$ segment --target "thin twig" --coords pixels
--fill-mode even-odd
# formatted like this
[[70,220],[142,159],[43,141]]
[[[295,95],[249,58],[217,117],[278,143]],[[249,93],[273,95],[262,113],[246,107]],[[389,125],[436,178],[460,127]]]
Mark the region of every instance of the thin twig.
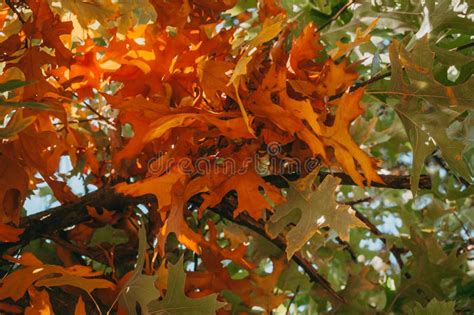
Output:
[[[366,225],[373,234],[380,238],[385,245],[386,245],[386,239],[382,236],[383,234],[367,217],[358,210],[354,208],[353,209],[355,212],[356,217]],[[404,262],[401,256],[403,250],[395,246],[393,246],[393,247],[389,249],[391,251],[395,258],[401,270],[404,266]]]
[[[387,68],[388,71],[377,75],[367,80],[354,84],[348,91],[353,92],[361,88],[376,82],[384,79],[391,76],[391,69],[390,71],[391,66],[389,65]],[[448,51],[461,51],[469,48],[474,47],[474,42],[471,42],[464,45],[454,48],[453,48]],[[341,97],[346,93],[342,92],[337,94],[330,97],[329,100],[332,101]]]
[[346,11],[354,2],[354,0],[349,0],[340,10],[327,21],[316,30],[319,32],[320,32],[327,27],[334,21],[338,19],[340,15]]
[[[391,76],[391,71],[389,70],[388,72],[382,73],[371,78],[367,80],[354,84],[348,91],[353,92],[361,88],[376,82],[384,79]],[[341,98],[346,92],[344,91],[330,97],[329,100],[332,101],[336,99]],[[391,67],[387,67],[388,70]]]
[[339,237],[336,237],[336,241],[342,246],[343,246],[343,249],[348,252],[353,262],[357,262],[357,257],[354,251],[348,242],[343,240]]
[[[68,120],[67,122],[68,124],[83,123],[87,122],[96,121],[103,118],[97,117],[91,117],[93,118],[76,119]],[[64,123],[62,122],[57,122],[52,124],[55,126],[60,125],[64,125]]]
[[84,105],[91,111],[95,114],[108,125],[113,128],[115,128],[115,126],[111,121],[100,113],[89,104],[87,102],[83,102]]
[[471,234],[469,230],[465,225],[463,222],[456,213],[455,210],[451,212],[456,219],[460,225],[461,229],[465,232],[467,237],[470,238],[470,234]]
[[25,24],[26,22],[23,18],[21,14],[20,14],[15,6],[11,1],[12,0],[7,0],[5,1],[7,5],[17,16],[19,20],[22,24]]
[[474,41],[469,43],[468,43],[452,49],[449,50],[451,51],[459,51],[472,47],[474,47]]
[[357,204],[368,202],[372,201],[372,197],[368,197],[360,199],[351,201],[341,202],[339,203],[346,205],[353,206]]
[[296,288],[296,289],[291,299],[290,300],[286,310],[285,315],[289,315],[290,308],[299,292],[300,286],[299,284]]

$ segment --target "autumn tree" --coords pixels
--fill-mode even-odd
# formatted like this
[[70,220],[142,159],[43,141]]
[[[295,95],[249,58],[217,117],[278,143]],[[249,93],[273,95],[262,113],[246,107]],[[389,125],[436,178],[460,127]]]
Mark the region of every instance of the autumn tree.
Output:
[[0,8],[0,253],[0,312],[7,314],[338,314],[464,314],[473,313],[473,244],[474,106],[472,73],[474,68],[474,3],[470,0],[329,0],[125,0],[4,0]]

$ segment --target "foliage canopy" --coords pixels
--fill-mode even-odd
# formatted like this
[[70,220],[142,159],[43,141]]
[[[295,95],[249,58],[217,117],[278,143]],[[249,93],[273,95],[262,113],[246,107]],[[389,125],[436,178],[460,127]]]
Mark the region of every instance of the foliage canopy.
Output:
[[0,307],[1,313],[50,314],[358,314],[448,314],[473,312],[473,257],[474,173],[474,78],[474,3],[469,0],[348,0],[225,0],[221,1],[185,0],[87,0],[3,0],[0,6],[0,247],[1,254]]

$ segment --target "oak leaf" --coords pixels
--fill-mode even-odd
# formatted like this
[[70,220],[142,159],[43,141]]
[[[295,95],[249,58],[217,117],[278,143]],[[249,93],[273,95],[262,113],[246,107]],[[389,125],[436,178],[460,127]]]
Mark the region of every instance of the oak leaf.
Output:
[[304,71],[301,69],[306,69],[313,64],[313,60],[319,56],[320,51],[322,51],[323,47],[319,42],[320,37],[320,33],[316,32],[316,28],[315,23],[311,22],[306,25],[300,36],[293,40],[290,53],[288,62],[291,70],[296,74],[301,77],[303,77]]
[[270,218],[266,225],[267,232],[273,239],[283,232],[289,222],[287,216],[293,216],[297,210],[300,214],[295,226],[286,234],[287,244],[286,252],[289,261],[294,253],[301,249],[308,240],[322,227],[327,226],[334,230],[342,240],[348,240],[350,227],[366,227],[363,223],[356,218],[354,214],[350,212],[350,207],[341,205],[336,202],[335,195],[335,191],[341,180],[329,174],[312,194],[302,194],[294,187],[290,187],[287,197],[289,201],[288,202],[276,207],[275,212]]
[[153,313],[164,313],[172,315],[188,314],[193,315],[203,315],[214,314],[219,309],[223,307],[226,303],[217,301],[217,294],[213,294],[196,299],[192,299],[186,296],[184,291],[185,285],[185,273],[183,269],[183,259],[181,255],[180,260],[174,265],[169,265],[168,269],[169,273],[167,291],[163,299],[159,301],[153,301],[148,304],[148,312]]
[[154,194],[158,202],[159,207],[162,208],[171,204],[171,194],[173,185],[182,178],[183,174],[179,173],[179,171],[175,170],[158,177],[150,177],[142,180],[136,183],[129,184],[123,183],[118,184],[114,187],[116,192],[121,193],[126,195],[137,196],[142,196],[148,194]]
[[28,294],[30,298],[30,305],[24,311],[24,315],[35,315],[39,314],[44,315],[54,314],[52,306],[50,302],[50,298],[48,292],[45,290],[37,290],[33,288],[28,289]]
[[1,221],[5,223],[11,221],[17,224],[19,223],[20,212],[22,204],[27,195],[29,177],[24,168],[19,165],[18,162],[13,160],[2,154],[0,157],[0,206],[1,211],[0,214]]
[[165,250],[165,243],[170,233],[174,233],[177,237],[178,241],[189,249],[197,253],[201,253],[201,249],[200,245],[203,241],[203,237],[201,234],[194,231],[189,227],[184,217],[185,206],[186,202],[195,193],[191,193],[186,189],[187,183],[186,178],[183,178],[174,184],[171,193],[171,204],[168,212],[168,216],[164,224],[159,233],[158,246],[160,253],[164,254]]
[[2,223],[0,223],[0,242],[6,242],[4,243],[11,242],[16,242],[20,240],[19,236],[24,232],[24,228],[16,228],[10,225]]
[[359,186],[363,186],[363,177],[357,172],[355,162],[359,164],[363,171],[368,184],[372,182],[382,182],[382,180],[374,168],[375,160],[367,155],[353,140],[349,132],[350,125],[356,118],[362,114],[364,110],[360,105],[360,101],[364,92],[364,89],[359,89],[352,93],[345,93],[340,100],[337,101],[338,106],[334,123],[331,127],[325,128],[323,132],[323,136],[328,139],[327,143],[334,148],[336,158],[345,170]]
[[[27,99],[42,98],[46,93],[55,91],[55,88],[48,82],[43,74],[42,69],[45,65],[55,64],[56,62],[55,58],[42,50],[38,46],[34,46],[27,49],[18,63],[14,64],[15,66],[22,70],[27,80],[33,81],[36,83],[26,86],[24,89],[24,98]],[[13,64],[11,64],[6,66],[9,67]]]
[[[445,86],[434,79],[433,69],[434,54],[429,45],[428,36],[416,41],[412,52],[408,52],[398,41],[394,41],[389,48],[389,53],[392,64],[392,92],[401,96],[401,103],[394,107],[404,126],[413,148],[413,168],[411,180],[411,186],[413,193],[417,191],[419,178],[424,161],[428,154],[432,153],[434,146],[431,140],[439,147],[444,158],[452,169],[467,180],[472,181],[473,170],[469,168],[469,162],[463,155],[467,145],[464,141],[450,138],[448,134],[447,129],[456,118],[466,110],[472,110],[474,103],[472,96],[472,87],[474,80],[471,78],[464,83],[452,86]],[[408,75],[409,83],[403,78]]]
[[[283,198],[280,193],[279,189],[267,183],[257,174],[253,171],[249,170],[245,174],[233,176],[217,187],[207,195],[203,196],[204,200],[200,208],[202,210],[209,207],[213,207],[220,203],[224,196],[231,191],[236,190],[238,202],[237,207],[234,211],[234,217],[245,211],[252,217],[257,220],[261,218],[264,209],[271,209],[273,205],[269,202],[279,203],[283,201]],[[265,196],[259,191],[260,187],[264,190]]]
[[332,96],[349,88],[357,78],[358,74],[352,65],[347,66],[347,60],[345,59],[339,63],[336,64],[333,60],[329,59],[325,63],[321,72],[310,75],[315,88],[311,89],[306,88],[305,94],[306,93],[310,95],[314,93],[321,96]]
[[26,292],[30,288],[34,285],[38,287],[43,286],[49,287],[52,286],[62,286],[69,285],[78,287],[90,293],[97,288],[105,288],[112,289],[116,286],[111,282],[104,279],[99,279],[91,278],[101,274],[101,272],[93,272],[89,267],[80,265],[64,268],[66,267],[44,264],[40,261],[31,253],[24,253],[20,259],[9,259],[24,266],[10,274],[2,280],[0,290],[0,300],[8,298],[18,301]]
[[200,82],[206,98],[208,98],[211,102],[210,104],[213,109],[219,110],[223,110],[223,101],[219,94],[220,92],[230,96],[234,95],[234,90],[232,89],[226,84],[229,79],[226,74],[228,72],[233,69],[233,64],[228,62],[216,60],[207,60],[200,63],[199,64],[197,69]]
[[128,314],[135,315],[137,302],[140,306],[142,311],[146,310],[148,304],[161,296],[159,291],[154,284],[157,280],[157,275],[147,275],[142,273],[146,259],[147,251],[146,229],[141,225],[138,232],[138,238],[139,242],[138,249],[138,256],[135,269],[134,269],[126,282],[121,288],[119,300],[120,306],[125,308]]

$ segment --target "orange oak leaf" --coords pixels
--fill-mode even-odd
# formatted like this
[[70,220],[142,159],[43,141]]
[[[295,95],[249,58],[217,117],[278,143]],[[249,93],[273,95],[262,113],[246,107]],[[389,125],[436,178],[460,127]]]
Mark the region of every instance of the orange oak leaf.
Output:
[[36,169],[44,176],[52,176],[57,170],[61,156],[68,150],[63,140],[60,135],[53,131],[46,131],[36,132],[34,129],[30,128],[21,133],[20,137],[20,141],[15,142],[14,144],[17,154],[22,157],[25,162]]
[[235,94],[234,90],[227,85],[229,78],[227,75],[228,71],[233,69],[234,65],[228,62],[216,60],[209,60],[201,62],[198,66],[198,74],[200,82],[206,98],[210,100],[210,107],[217,110],[222,110],[224,101],[220,96],[220,92],[230,96]]
[[278,5],[278,1],[270,0],[258,0],[259,8],[259,18],[262,22],[269,18],[273,16],[276,16],[285,12],[285,11],[282,7]]
[[34,285],[39,286],[58,286],[69,285],[81,288],[89,293],[98,288],[107,288],[111,289],[115,287],[114,284],[104,279],[99,279],[91,278],[101,274],[101,272],[95,272],[86,266],[79,265],[66,268],[61,266],[42,264],[32,253],[24,254],[20,259],[9,259],[19,263],[24,266],[6,276],[1,283],[0,292],[0,300],[10,298],[17,302],[26,292],[30,288]]
[[142,141],[147,142],[162,137],[168,130],[179,127],[188,127],[196,123],[204,124],[206,128],[208,124],[213,125],[218,128],[222,135],[226,136],[232,139],[241,138],[253,138],[253,136],[245,127],[245,119],[237,118],[226,120],[221,120],[214,116],[209,114],[185,113],[174,114],[165,116],[152,123],[148,132]]
[[151,194],[155,195],[160,209],[167,206],[171,205],[172,193],[173,189],[173,185],[183,178],[184,174],[181,173],[177,170],[173,170],[163,175],[158,177],[150,177],[140,181],[136,183],[129,184],[123,183],[118,184],[114,187],[116,192],[121,193],[126,195],[137,196],[142,196],[147,194]]
[[219,256],[223,259],[230,259],[244,268],[248,269],[252,269],[256,267],[255,265],[243,257],[247,253],[248,246],[241,244],[235,249],[223,248],[218,244],[217,239],[217,230],[214,221],[208,221],[209,231],[209,241],[204,243],[203,246],[209,248],[218,258]]
[[358,75],[353,66],[347,66],[347,60],[344,60],[337,64],[330,59],[326,61],[324,66],[321,72],[310,76],[310,78],[315,80],[314,90],[318,95],[323,96],[331,96],[336,94],[336,93],[344,91],[353,84]]
[[6,67],[13,65],[21,69],[25,76],[26,80],[30,80],[35,83],[25,86],[24,91],[24,98],[27,99],[42,98],[46,93],[55,91],[55,88],[48,82],[43,74],[43,69],[45,65],[55,64],[56,62],[55,58],[42,50],[37,45],[32,47],[28,48],[17,64],[10,64]]
[[161,24],[163,28],[169,25],[179,28],[182,28],[186,24],[188,16],[191,12],[191,7],[188,0],[180,0],[172,2],[164,0],[151,0],[150,2],[153,6],[157,12],[161,12],[159,13],[157,22]]
[[185,203],[190,196],[186,196],[187,192],[185,186],[186,184],[184,178],[175,183],[171,192],[170,201],[171,203],[169,211],[168,210],[169,215],[159,233],[158,242],[158,247],[161,255],[164,255],[165,243],[169,234],[174,233],[180,243],[196,253],[201,254],[201,249],[200,245],[204,240],[202,235],[191,230],[184,217]]
[[256,117],[268,119],[279,128],[290,133],[292,135],[304,128],[304,125],[300,119],[294,115],[288,110],[278,104],[275,104],[272,99],[272,93],[280,92],[284,78],[284,73],[281,72],[277,73],[276,67],[272,66],[267,73],[260,86],[250,97],[247,103],[247,106]]
[[288,62],[290,67],[290,71],[294,72],[294,73],[302,78],[304,73],[302,69],[306,69],[310,68],[314,64],[313,60],[318,57],[319,53],[324,47],[319,43],[320,36],[320,32],[316,32],[316,28],[315,24],[311,22],[312,23],[307,24],[304,29],[300,36],[293,40],[290,53]]
[[[207,270],[203,271],[198,271],[187,273],[186,286],[190,291],[190,293],[195,293],[194,297],[201,297],[213,292],[220,292],[224,290],[229,290],[240,297],[244,302],[250,304],[254,298],[252,295],[255,289],[251,282],[242,280],[233,279],[229,273],[228,269],[222,266],[222,257],[216,253],[204,248],[201,254],[202,261]],[[199,289],[205,292],[193,292],[193,288],[201,288]]]
[[30,305],[25,310],[25,315],[35,315],[39,314],[44,315],[54,314],[49,295],[46,290],[37,290],[33,287],[28,289],[28,293],[30,300]]
[[357,172],[355,162],[359,164],[363,171],[369,186],[371,182],[384,183],[377,173],[374,167],[376,161],[365,153],[353,140],[349,132],[349,127],[352,121],[363,113],[363,109],[359,104],[365,89],[359,89],[354,92],[344,94],[342,98],[337,101],[338,106],[335,119],[333,126],[325,128],[323,135],[331,141],[327,143],[334,148],[336,158],[345,170],[359,186],[363,187],[363,177]]
[[[237,192],[238,204],[234,212],[234,217],[245,211],[252,217],[257,220],[258,220],[262,217],[264,209],[272,209],[272,202],[277,204],[282,202],[284,199],[280,193],[279,189],[270,184],[266,183],[259,175],[252,170],[249,170],[243,174],[234,175],[213,190],[207,195],[204,196],[204,201],[200,207],[201,211],[209,207],[213,207],[220,203],[223,197],[229,192],[234,190]],[[259,192],[261,187],[263,189],[263,193]]]
[[69,21],[63,23],[58,15],[54,15],[50,8],[48,3],[40,0],[35,0],[33,1],[29,1],[29,6],[33,12],[33,16],[25,26],[25,32],[33,38],[40,38],[43,40],[43,44],[55,50],[55,55],[58,65],[69,65],[72,59],[72,53],[63,43],[60,38],[61,35],[69,35],[73,29],[73,23]]
[[0,223],[0,242],[15,242],[19,241],[19,235],[20,235],[24,232],[24,228],[16,228],[10,225],[2,223]]
[[72,286],[83,289],[85,291],[89,294],[96,289],[114,289],[115,285],[111,282],[107,280],[103,279],[98,279],[86,278],[75,275],[68,274],[64,274],[58,277],[50,277],[41,279],[35,282],[35,286],[39,287],[42,286],[48,287],[65,286]]
[[11,159],[4,155],[0,155],[0,218],[2,222],[7,222],[12,221],[16,224],[18,224],[20,215],[21,206],[27,195],[28,184],[29,178],[23,167],[20,166],[17,161]]

